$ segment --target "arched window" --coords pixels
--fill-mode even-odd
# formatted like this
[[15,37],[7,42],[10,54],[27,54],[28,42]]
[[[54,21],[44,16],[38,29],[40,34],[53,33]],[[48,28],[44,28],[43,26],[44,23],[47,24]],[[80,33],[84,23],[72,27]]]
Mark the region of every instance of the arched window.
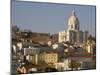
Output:
[[73,25],[71,25],[71,29],[73,29]]
[[78,25],[75,25],[75,29],[78,29],[77,26]]

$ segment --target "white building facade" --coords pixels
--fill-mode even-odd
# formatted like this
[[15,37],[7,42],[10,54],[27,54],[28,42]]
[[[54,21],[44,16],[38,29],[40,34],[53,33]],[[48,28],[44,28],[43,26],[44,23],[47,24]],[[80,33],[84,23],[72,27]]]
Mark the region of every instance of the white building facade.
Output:
[[78,17],[76,15],[74,10],[73,10],[71,15],[68,20],[68,29],[60,32],[59,33],[58,39],[59,37],[58,41],[61,42],[59,43],[69,41],[73,43],[82,43],[87,41],[88,36],[88,32],[86,31],[84,31],[84,32],[80,30],[80,25]]

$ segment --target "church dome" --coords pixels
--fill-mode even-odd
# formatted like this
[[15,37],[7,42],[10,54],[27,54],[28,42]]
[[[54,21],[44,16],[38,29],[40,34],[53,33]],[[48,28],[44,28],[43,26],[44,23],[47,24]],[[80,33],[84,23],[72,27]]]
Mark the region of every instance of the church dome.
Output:
[[73,9],[72,14],[69,18],[68,21],[68,25],[79,25],[79,21]]

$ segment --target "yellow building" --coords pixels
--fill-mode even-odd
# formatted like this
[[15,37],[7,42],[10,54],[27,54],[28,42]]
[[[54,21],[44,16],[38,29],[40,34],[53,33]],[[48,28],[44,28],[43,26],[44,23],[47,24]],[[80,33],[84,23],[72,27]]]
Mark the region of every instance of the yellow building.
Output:
[[34,54],[36,55],[28,55],[26,56],[26,60],[29,60],[27,61],[33,64],[38,64],[38,54]]
[[93,54],[94,50],[93,52],[95,45],[95,41],[91,40],[93,41],[89,41],[88,39],[86,49],[88,53],[92,53]]
[[58,62],[58,53],[56,52],[52,52],[46,53],[47,52],[43,53],[38,57],[40,57],[39,60],[42,61],[43,61],[48,64],[53,64]]

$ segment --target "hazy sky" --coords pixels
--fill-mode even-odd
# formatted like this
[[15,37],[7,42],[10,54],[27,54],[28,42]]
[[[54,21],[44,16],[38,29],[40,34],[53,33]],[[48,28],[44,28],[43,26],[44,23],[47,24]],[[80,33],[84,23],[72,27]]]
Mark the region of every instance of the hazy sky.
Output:
[[72,10],[74,9],[79,20],[80,24],[80,30],[84,30],[82,31],[88,30],[90,34],[95,35],[95,25],[96,27],[95,18],[95,7],[93,6],[88,6],[76,5],[62,4],[48,3],[44,3],[28,2],[12,1],[11,6],[12,4],[11,19],[12,19],[11,22],[12,25],[16,25],[22,29],[29,29],[33,31],[34,32],[43,32],[52,33],[56,33],[60,31],[62,31],[66,29],[67,29],[67,25],[68,19],[71,14]]

